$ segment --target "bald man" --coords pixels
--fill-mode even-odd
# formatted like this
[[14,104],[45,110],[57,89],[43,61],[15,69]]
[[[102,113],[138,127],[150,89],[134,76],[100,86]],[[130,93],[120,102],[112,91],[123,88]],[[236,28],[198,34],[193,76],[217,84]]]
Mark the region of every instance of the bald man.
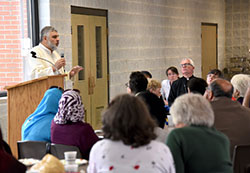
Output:
[[250,144],[250,109],[242,106],[238,101],[232,101],[233,88],[232,84],[228,81],[223,79],[216,79],[208,86],[209,92],[208,97],[211,102],[212,107],[214,111],[215,117],[214,127],[228,136],[231,145],[230,147],[231,157],[233,156],[233,152],[235,145]]

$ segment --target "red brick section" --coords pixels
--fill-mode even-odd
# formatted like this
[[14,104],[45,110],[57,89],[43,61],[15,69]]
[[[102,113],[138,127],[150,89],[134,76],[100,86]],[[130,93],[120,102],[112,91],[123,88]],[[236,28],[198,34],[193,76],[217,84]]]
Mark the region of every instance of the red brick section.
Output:
[[[0,90],[3,90],[4,87],[16,84],[23,81],[23,61],[21,55],[21,37],[22,39],[21,30],[21,10],[20,12],[21,7],[20,0],[14,0],[10,1],[6,0],[4,1],[0,1]],[[27,14],[26,1],[24,0],[23,8],[22,8],[24,16],[23,18],[25,31],[24,32],[24,36],[27,37]]]

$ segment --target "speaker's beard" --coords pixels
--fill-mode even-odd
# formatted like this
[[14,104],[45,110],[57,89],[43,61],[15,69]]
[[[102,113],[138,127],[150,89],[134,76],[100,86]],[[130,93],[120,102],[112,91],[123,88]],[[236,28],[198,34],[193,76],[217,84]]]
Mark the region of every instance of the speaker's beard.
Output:
[[48,45],[52,51],[56,50],[57,48],[57,46],[50,41],[48,39]]

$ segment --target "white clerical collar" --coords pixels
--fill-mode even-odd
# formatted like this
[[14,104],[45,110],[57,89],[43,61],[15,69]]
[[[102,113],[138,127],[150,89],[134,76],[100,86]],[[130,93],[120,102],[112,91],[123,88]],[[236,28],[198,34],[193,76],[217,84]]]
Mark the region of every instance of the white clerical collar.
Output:
[[139,95],[141,92],[139,92],[135,94],[135,97]]

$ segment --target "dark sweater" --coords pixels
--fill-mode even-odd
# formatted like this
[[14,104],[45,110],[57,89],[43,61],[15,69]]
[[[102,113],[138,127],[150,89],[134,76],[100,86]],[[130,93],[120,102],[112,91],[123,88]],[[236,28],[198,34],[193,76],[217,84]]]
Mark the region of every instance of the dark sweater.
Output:
[[83,158],[88,160],[90,151],[93,145],[99,140],[93,129],[88,123],[80,122],[65,124],[55,124],[53,120],[52,119],[51,128],[51,142],[53,143],[60,144],[77,146],[80,150]]
[[[176,98],[179,96],[188,92],[187,88],[187,84],[188,82],[187,78],[183,77],[179,78],[178,80],[174,81],[172,85],[171,84],[170,94],[169,92],[168,102],[169,106],[171,106]],[[189,80],[193,78],[197,78],[193,76],[192,75],[189,79]]]
[[222,133],[218,131],[214,128],[210,128],[202,126],[189,126],[185,127],[172,130],[168,136],[167,140],[167,144],[171,150],[175,163],[176,169],[176,173],[221,173],[232,173],[232,166],[230,157],[229,146],[229,141],[227,137]]
[[137,96],[141,98],[146,104],[148,108],[152,118],[155,120],[159,127],[164,128],[167,113],[165,107],[164,109],[164,104],[163,100],[159,98],[154,94],[148,91],[141,91]]

